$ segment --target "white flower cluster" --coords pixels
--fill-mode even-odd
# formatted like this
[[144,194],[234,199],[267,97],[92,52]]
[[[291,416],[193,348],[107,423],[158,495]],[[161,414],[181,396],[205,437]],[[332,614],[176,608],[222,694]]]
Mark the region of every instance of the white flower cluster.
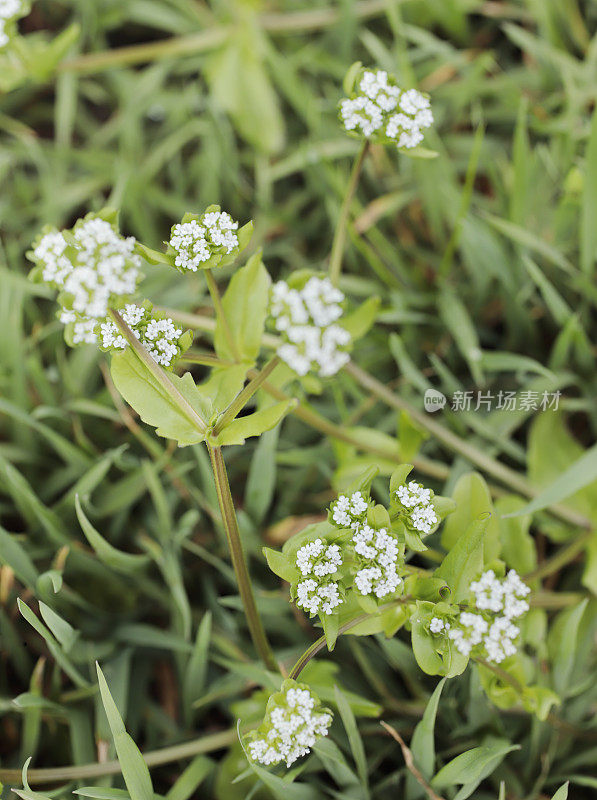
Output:
[[114,229],[110,223],[99,217],[91,217],[77,222],[69,239],[57,230],[46,233],[33,251],[32,257],[42,268],[41,279],[63,293],[66,310],[75,312],[77,320],[91,326],[90,320],[99,320],[107,316],[109,306],[119,298],[133,293],[140,277],[141,258],[134,253],[135,241],[133,237],[123,238]]
[[394,593],[403,582],[398,573],[399,556],[400,552],[397,539],[384,528],[375,529],[366,522],[368,503],[361,491],[356,491],[349,496],[341,494],[332,505],[330,510],[332,522],[340,528],[351,528],[353,532],[351,542],[354,548],[358,568],[354,576],[354,585],[362,596],[375,595],[378,599]]
[[[507,576],[501,580],[496,577],[493,570],[487,570],[478,581],[471,583],[470,590],[475,599],[474,605],[479,613],[468,611],[461,612],[456,622],[451,625],[437,618],[431,620],[430,629],[432,633],[446,632],[461,654],[468,656],[475,647],[482,647],[487,660],[494,663],[499,663],[509,656],[514,655],[517,649],[514,642],[520,631],[512,621],[526,613],[530,606],[524,598],[530,593],[530,589],[520,578],[514,570],[510,570]],[[440,622],[444,627],[438,627]]]
[[238,228],[238,222],[234,221],[228,213],[217,211],[209,211],[197,220],[192,220],[174,225],[171,234],[170,245],[176,252],[175,265],[183,270],[195,272],[215,254],[230,254],[239,244],[238,236],[235,232]]
[[[319,702],[306,686],[288,681],[283,687],[281,696],[271,698],[264,721],[247,745],[248,752],[252,760],[267,766],[285,762],[288,768],[299,758],[309,753],[317,738],[327,735],[332,719],[331,714],[325,710],[319,711]],[[287,684],[291,684],[288,688],[284,688]]]
[[278,347],[278,356],[298,374],[304,377],[312,368],[322,377],[331,376],[338,372],[349,360],[348,354],[342,349],[350,344],[351,338],[347,330],[335,323],[342,315],[341,305],[345,295],[332,285],[328,278],[310,278],[301,290],[291,289],[285,281],[279,281],[272,287],[270,312],[274,319],[276,329],[285,341]]
[[6,26],[7,22],[23,14],[25,10],[24,3],[20,0],[0,0],[0,47],[4,47],[9,42],[9,36],[6,30]]
[[[142,306],[128,303],[121,312],[122,318],[129,326],[136,337],[158,363],[168,368],[181,351],[180,340],[183,335],[183,330],[176,327],[172,319],[168,318],[163,319],[154,317],[151,312]],[[116,324],[110,318],[99,324],[99,343],[102,348],[122,350],[128,346],[127,340],[120,332]]]
[[432,503],[433,492],[413,480],[408,483],[400,486],[395,492],[395,496],[405,515],[404,522],[411,528],[423,535],[428,535],[439,521]]
[[358,84],[358,91],[350,98],[344,99],[340,105],[340,115],[346,130],[359,133],[369,138],[375,135],[380,139],[385,138],[395,142],[399,148],[413,148],[423,140],[422,130],[431,126],[433,119],[429,99],[414,88],[404,91],[397,86],[395,79],[382,69],[375,72],[365,70]]
[[299,582],[296,589],[297,605],[309,611],[311,615],[318,613],[330,614],[343,602],[338,583],[327,578],[337,572],[342,563],[340,547],[334,544],[328,546],[320,537],[302,546],[296,553],[296,565],[304,579]]
[[366,513],[368,508],[368,504],[361,492],[356,491],[349,497],[345,495],[340,495],[332,505],[331,509],[332,519],[336,525],[342,528],[351,528],[356,529],[364,522]]
[[447,632],[450,628],[450,623],[438,617],[434,617],[430,620],[429,629],[431,633],[438,634],[443,632]]
[[362,527],[356,529],[352,539],[354,545],[354,549],[361,567],[355,575],[355,584],[359,592],[365,596],[373,594],[378,598],[382,598],[394,593],[403,582],[397,571],[399,556],[399,547],[396,538],[388,532],[385,528],[375,529],[365,523]]

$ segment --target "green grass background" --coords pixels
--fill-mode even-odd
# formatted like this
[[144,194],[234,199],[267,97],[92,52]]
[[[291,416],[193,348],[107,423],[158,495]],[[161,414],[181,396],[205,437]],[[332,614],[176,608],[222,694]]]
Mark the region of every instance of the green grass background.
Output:
[[[6,536],[0,551],[0,770],[19,768],[32,755],[32,768],[76,767],[42,790],[60,798],[82,785],[123,787],[119,773],[93,777],[84,765],[115,757],[96,689],[93,661],[99,658],[128,729],[144,752],[208,736],[207,755],[178,753],[152,770],[155,791],[177,800],[192,796],[233,800],[249,796],[256,779],[231,782],[246,767],[233,728],[237,714],[251,722],[261,711],[248,689],[268,681],[254,664],[228,561],[206,454],[199,446],[176,451],[138,424],[111,393],[104,356],[93,348],[67,349],[48,292],[27,282],[26,249],[43,224],[70,226],[77,217],[108,204],[120,208],[122,230],[157,248],[183,213],[217,202],[239,220],[255,219],[256,240],[274,277],[302,267],[324,268],[357,143],[344,135],[335,117],[344,73],[355,59],[394,72],[400,81],[430,92],[436,123],[425,143],[440,154],[435,160],[415,160],[375,146],[366,163],[351,222],[341,286],[355,301],[379,294],[383,304],[376,327],[357,347],[354,360],[419,408],[429,385],[452,395],[457,389],[563,391],[560,413],[444,414],[444,425],[488,455],[500,459],[539,487],[548,485],[595,442],[597,419],[595,250],[597,242],[597,4],[592,0],[362,0],[358,2],[194,2],[190,0],[39,0],[20,30],[59,32],[74,21],[81,27],[78,44],[48,83],[26,83],[0,97],[0,513]],[[596,784],[595,599],[591,600],[564,665],[562,643],[576,601],[597,591],[597,547],[593,539],[542,514],[532,525],[531,559],[545,568],[546,605],[545,672],[565,698],[553,718],[541,723],[519,712],[500,713],[484,699],[473,671],[445,686],[436,723],[437,767],[485,739],[505,739],[519,746],[484,777],[473,797],[497,799],[501,780],[508,798],[548,798],[564,780],[572,779],[571,797],[590,797]],[[265,530],[292,517],[319,513],[332,496],[334,476],[372,458],[288,418],[278,431],[225,454],[266,627],[279,650],[291,661],[311,640],[310,628],[294,618],[284,590],[266,570],[260,552]],[[343,687],[363,697],[361,725],[373,798],[402,797],[405,768],[401,753],[371,716],[374,702],[408,741],[435,684],[417,670],[406,640],[344,639],[312,680],[330,681],[331,664],[341,665]],[[389,447],[408,436],[408,423],[344,375],[309,402],[337,424],[370,428]],[[159,305],[195,312],[209,306],[201,276],[184,281],[171,272],[149,269],[146,293]],[[312,757],[306,772],[318,796],[362,797],[343,770],[353,760],[341,725],[334,732],[345,762],[334,769]],[[103,537],[121,550],[148,554],[147,563],[104,565],[84,541],[73,506],[76,493]],[[447,494],[471,463],[431,437],[421,443],[435,489]],[[72,625],[54,649],[17,613],[17,595],[36,610],[40,599]],[[594,521],[597,516],[596,482],[566,498],[567,505]],[[420,796],[409,782],[407,798]]]

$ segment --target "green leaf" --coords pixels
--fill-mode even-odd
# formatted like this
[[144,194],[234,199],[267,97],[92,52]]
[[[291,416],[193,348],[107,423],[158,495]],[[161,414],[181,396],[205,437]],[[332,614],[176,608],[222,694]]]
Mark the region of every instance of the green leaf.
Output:
[[128,574],[132,571],[144,569],[150,561],[149,556],[144,554],[131,554],[120,551],[103,538],[90,522],[83,511],[78,494],[75,498],[75,505],[77,517],[86,538],[100,560],[108,566],[124,574]]
[[166,796],[167,800],[186,800],[196,793],[198,788],[214,769],[214,762],[209,758],[203,755],[197,755],[178,777]]
[[513,745],[502,739],[496,739],[483,746],[477,747],[459,755],[452,760],[440,770],[431,782],[433,788],[443,788],[458,784],[463,786],[462,790],[457,793],[455,800],[464,800],[472,794],[484,778],[491,774],[508,753],[520,749],[520,745]]
[[279,577],[291,584],[295,583],[298,579],[299,575],[298,571],[292,560],[285,554],[267,547],[263,547],[263,553],[266,558],[269,568]]
[[501,547],[501,557],[509,567],[514,568],[521,576],[531,572],[537,567],[537,556],[534,537],[530,534],[531,516],[528,514],[513,516],[512,512],[520,510],[525,504],[524,500],[514,495],[510,495],[500,498],[496,503],[495,509],[498,519]]
[[567,800],[568,797],[569,781],[565,782],[555,793],[550,800]]
[[276,488],[277,462],[276,462],[279,428],[274,428],[261,436],[252,457],[245,490],[245,500],[248,512],[253,520],[257,523],[263,522],[274,496]]
[[73,793],[94,800],[130,800],[130,794],[126,790],[109,787],[101,787],[89,786],[73,790]]
[[[262,261],[261,254],[260,251],[250,258],[246,265],[235,272],[222,300],[223,312],[237,352],[242,360],[250,364],[254,363],[260,351],[269,300],[270,277]],[[214,337],[214,346],[217,354],[221,359],[233,362],[237,360],[229,345],[225,330],[220,321],[217,321]]]
[[447,519],[441,535],[441,542],[445,549],[449,550],[454,546],[473,520],[477,519],[482,515],[488,515],[486,531],[484,542],[484,563],[489,563],[498,557],[500,550],[499,525],[497,517],[494,511],[490,491],[484,479],[479,473],[471,472],[461,476],[457,482],[452,494],[456,504],[456,509]]
[[453,289],[445,283],[440,290],[438,305],[440,316],[453,338],[460,352],[468,364],[472,377],[477,385],[483,385],[484,379],[481,364],[482,354],[476,329],[464,304]]
[[16,536],[9,533],[0,526],[0,563],[6,565],[11,568],[17,577],[27,588],[32,589],[35,587],[38,577],[38,573],[34,565],[26,551],[20,544]]
[[595,223],[597,216],[597,111],[593,111],[590,132],[586,150],[580,225],[580,264],[582,271],[590,275],[594,264],[597,246],[597,227]]
[[195,702],[200,698],[205,688],[209,658],[209,648],[212,626],[212,617],[211,612],[207,611],[198,627],[197,634],[192,652],[184,672],[183,689],[184,707],[190,709]]
[[210,441],[213,446],[238,445],[244,444],[246,438],[257,436],[275,427],[284,416],[297,402],[293,399],[289,399],[243,417],[237,417],[224,428],[217,437],[210,436]]
[[445,557],[441,565],[436,570],[434,575],[445,580],[451,590],[451,602],[459,602],[468,598],[470,582],[481,573],[483,566],[484,541],[489,521],[489,515],[472,522]]
[[336,702],[349,742],[359,778],[365,797],[369,797],[368,782],[368,770],[365,752],[363,744],[354,715],[346,698],[340,689],[337,685],[334,687]]
[[96,664],[101,697],[112,735],[118,759],[121,767],[124,780],[132,800],[153,800],[154,793],[148,767],[136,744],[126,731],[122,718],[113,699],[102,671],[98,664]]
[[588,597],[572,609],[563,612],[558,626],[552,629],[549,642],[552,655],[552,672],[554,689],[559,695],[566,696],[570,690],[570,682],[576,658],[577,640],[580,623],[588,603]]
[[213,100],[220,108],[230,114],[240,134],[260,152],[268,154],[277,153],[282,148],[285,137],[285,126],[277,95],[270,81],[264,62],[266,43],[262,32],[253,21],[246,4],[243,22],[234,27],[234,34],[229,36],[224,46],[208,59],[206,72]]
[[349,332],[353,341],[360,339],[369,331],[374,324],[379,310],[380,302],[380,297],[370,297],[360,305],[357,309],[350,313],[343,315],[338,324],[343,328]]
[[34,629],[45,641],[51,654],[56,662],[60,667],[71,679],[79,688],[86,689],[89,687],[89,683],[78,671],[52,633],[37,617],[29,607],[19,598],[17,598],[17,605],[21,614]]
[[[115,386],[124,398],[146,423],[156,428],[157,435],[176,440],[182,446],[199,443],[206,437],[186,416],[167,392],[129,347],[124,352],[113,355],[111,363],[111,373]],[[207,419],[209,412],[209,405],[196,386],[189,372],[181,377],[168,373],[169,379],[203,420]]]
[[51,631],[63,648],[66,653],[70,651],[77,640],[79,636],[79,632],[73,628],[70,624],[43,602],[39,600],[39,607],[41,615]]
[[504,372],[525,373],[537,374],[542,375],[553,381],[557,380],[556,375],[550,370],[534,359],[520,354],[498,351],[483,351],[481,359],[481,365],[487,372],[496,372],[500,373]]
[[546,507],[560,502],[576,494],[597,480],[597,444],[588,450],[566,470],[552,483],[530,502],[518,510],[506,516],[516,517],[525,514],[531,514]]
[[[429,781],[433,775],[435,762],[435,743],[434,734],[435,722],[440,698],[446,679],[444,678],[437,685],[427,704],[421,721],[417,724],[410,743],[410,748],[416,765],[423,776]],[[406,792],[408,800],[425,795],[420,786],[410,774],[407,778]]]

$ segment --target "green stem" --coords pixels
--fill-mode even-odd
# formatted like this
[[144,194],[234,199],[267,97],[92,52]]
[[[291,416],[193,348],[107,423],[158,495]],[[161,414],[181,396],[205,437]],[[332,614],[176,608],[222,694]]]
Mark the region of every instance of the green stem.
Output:
[[[322,636],[311,644],[299,658],[290,671],[288,677],[291,679],[297,680],[302,671],[312,658],[316,656],[326,645],[326,637]],[[339,636],[362,623],[370,618],[370,614],[365,613],[339,627],[338,636]],[[401,605],[410,602],[412,598],[407,596],[379,607],[379,611],[385,610],[395,605]]]
[[[257,650],[268,668],[278,671],[278,665],[269,646],[257,610],[241,542],[236,515],[230,489],[225,464],[219,447],[214,448],[206,441],[212,465],[220,509],[228,540],[232,564],[234,569],[250,632]],[[136,338],[117,310],[110,309],[110,313],[116,324],[131,346],[159,383],[177,404],[193,425],[202,433],[207,432],[207,426],[178,390],[165,372]]]
[[335,285],[337,284],[340,276],[347,231],[348,219],[350,211],[350,207],[357,188],[360,175],[369,144],[368,140],[364,140],[361,145],[354,162],[345,196],[341,207],[340,214],[334,236],[329,264],[329,273],[331,282]]
[[[143,757],[148,767],[153,767],[230,747],[237,739],[237,732],[236,727],[176,745],[145,753]],[[75,766],[28,770],[27,775],[28,781],[32,784],[62,783],[84,779],[90,779],[119,774],[122,768],[118,760],[112,760],[99,763],[92,763]],[[8,784],[21,785],[21,769],[0,769],[0,782]]]
[[226,468],[221,449],[208,444],[208,450],[211,461],[219,504],[230,550],[232,563],[237,579],[239,592],[243,605],[250,633],[258,653],[267,668],[275,672],[279,672],[279,667],[267,639],[257,608],[244,554],[235,510],[231,494]]
[[155,379],[177,404],[189,421],[200,433],[205,434],[207,430],[207,425],[189,403],[170,379],[166,373],[134,335],[130,328],[117,310],[110,309],[110,313],[116,325],[140,359],[152,374]]
[[[518,493],[532,499],[540,492],[515,471],[507,467],[461,439],[461,438],[413,407],[409,403],[393,393],[382,383],[359,367],[353,362],[349,362],[344,368],[361,386],[374,394],[390,407],[407,412],[413,420],[430,432],[437,440],[466,458],[481,469]],[[593,523],[585,517],[568,507],[553,503],[548,509],[555,516],[572,525],[590,529]]]
[[274,356],[250,381],[239,393],[230,404],[222,413],[213,427],[214,438],[235,418],[264,383],[267,378],[280,362],[278,357]]
[[204,270],[204,272],[209,290],[216,313],[217,318],[222,327],[229,347],[232,353],[233,357],[237,363],[241,361],[240,355],[226,317],[223,307],[222,301],[217,284],[210,269]]

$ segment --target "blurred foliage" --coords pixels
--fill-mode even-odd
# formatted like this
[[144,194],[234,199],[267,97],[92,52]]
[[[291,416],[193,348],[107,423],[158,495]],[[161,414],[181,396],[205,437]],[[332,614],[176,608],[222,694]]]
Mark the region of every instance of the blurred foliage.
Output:
[[[103,355],[93,348],[67,349],[46,291],[26,281],[25,251],[44,223],[70,227],[79,215],[109,205],[121,208],[121,229],[156,248],[185,211],[217,202],[243,223],[252,216],[270,273],[325,265],[357,143],[341,133],[335,113],[345,71],[354,60],[377,65],[431,94],[436,123],[427,143],[441,155],[433,160],[410,160],[389,149],[371,148],[355,203],[341,287],[356,300],[379,294],[383,303],[376,327],[359,343],[353,359],[418,408],[431,385],[450,396],[461,390],[562,391],[560,412],[442,412],[442,423],[460,440],[503,462],[540,489],[550,486],[586,452],[590,456],[556,499],[596,523],[595,442],[597,424],[596,313],[597,124],[596,103],[597,5],[591,0],[343,0],[339,3],[161,0],[39,0],[19,26],[21,33],[80,31],[54,75],[34,74],[0,97],[1,253],[0,336],[0,773],[6,797],[30,755],[29,781],[36,791],[63,798],[73,792],[116,800],[123,785],[92,662],[100,659],[112,697],[137,745],[149,755],[154,790],[169,797],[262,798],[290,788],[257,787],[239,748],[234,719],[250,726],[262,716],[266,695],[250,691],[279,685],[253,661],[229,563],[207,456],[198,444],[178,451],[163,444],[125,408],[111,384]],[[402,792],[407,772],[399,745],[378,726],[377,712],[410,742],[416,757],[446,798],[545,798],[570,779],[574,798],[592,797],[597,730],[595,668],[597,545],[593,536],[538,509],[537,514],[501,519],[498,535],[521,571],[534,574],[538,601],[526,634],[540,654],[546,682],[564,701],[543,723],[520,710],[498,713],[482,693],[483,674],[472,669],[442,685],[433,740],[435,680],[421,676],[402,637],[345,638],[301,675],[332,706],[336,682],[347,697],[364,743],[370,796],[382,799]],[[287,587],[270,576],[260,552],[264,541],[278,545],[302,525],[293,518],[320,514],[336,486],[356,470],[381,461],[369,446],[409,459],[418,452],[420,469],[439,494],[451,494],[471,467],[466,455],[428,435],[409,415],[384,406],[346,373],[310,401],[310,408],[361,438],[363,448],[323,436],[294,416],[255,443],[225,453],[260,608],[280,658],[290,664],[312,640],[312,629],[287,604]],[[348,737],[337,713],[331,740],[305,763],[302,784],[320,795],[364,797]],[[202,281],[150,267],[147,283],[150,299],[158,305],[199,312],[208,303]],[[523,506],[523,500],[507,494],[496,501],[501,514]],[[423,797],[421,787],[408,775],[406,798]],[[56,767],[48,790],[35,771]]]

